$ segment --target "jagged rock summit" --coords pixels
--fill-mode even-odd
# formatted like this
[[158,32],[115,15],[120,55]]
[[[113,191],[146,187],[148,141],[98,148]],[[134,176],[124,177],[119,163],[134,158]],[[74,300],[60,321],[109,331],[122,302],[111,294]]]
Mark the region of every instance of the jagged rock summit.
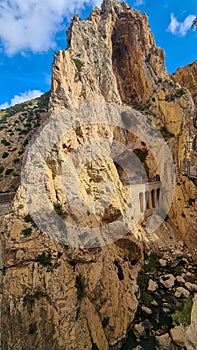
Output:
[[87,100],[95,101],[102,100],[121,104],[121,100],[127,102],[137,101],[145,104],[152,96],[152,90],[157,90],[158,78],[165,79],[166,75],[166,71],[164,65],[164,52],[160,48],[156,47],[153,36],[149,28],[147,16],[123,3],[116,1],[105,1],[102,6],[102,10],[95,8],[87,20],[80,21],[78,16],[75,16],[70,27],[67,32],[69,46],[69,50],[61,50],[55,57],[53,68],[51,96],[51,111],[55,112],[59,110],[63,107],[75,106],[80,104]]
[[101,7],[102,11],[106,12],[110,12],[112,9],[116,8],[120,8],[121,6],[119,1],[117,0],[104,0]]

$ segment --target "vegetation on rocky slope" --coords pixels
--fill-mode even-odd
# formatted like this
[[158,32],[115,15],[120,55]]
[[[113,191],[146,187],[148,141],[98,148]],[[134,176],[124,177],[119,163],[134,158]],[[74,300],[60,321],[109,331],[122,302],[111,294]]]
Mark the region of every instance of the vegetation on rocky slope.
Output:
[[15,191],[18,187],[20,183],[20,173],[23,155],[28,144],[29,139],[37,129],[47,118],[49,97],[50,93],[48,92],[40,97],[26,102],[21,103],[6,109],[0,111],[0,157],[1,161],[0,176],[0,192]]

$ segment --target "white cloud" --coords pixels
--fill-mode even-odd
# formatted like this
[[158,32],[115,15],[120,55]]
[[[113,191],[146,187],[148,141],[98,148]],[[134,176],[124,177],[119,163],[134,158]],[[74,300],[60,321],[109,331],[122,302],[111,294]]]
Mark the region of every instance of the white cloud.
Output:
[[12,98],[10,103],[6,102],[0,105],[0,110],[3,109],[5,109],[12,106],[16,105],[16,104],[24,102],[38,97],[42,94],[44,93],[39,90],[30,90],[27,92],[21,93],[20,95],[16,95]]
[[11,106],[6,102],[0,105],[0,110],[6,109],[7,108]]
[[144,5],[144,0],[137,0],[134,2],[134,6],[139,6]]
[[168,32],[169,31],[174,35],[176,35],[185,36],[190,28],[191,28],[192,23],[195,17],[196,16],[192,15],[187,16],[183,22],[179,22],[176,18],[172,12],[171,16],[171,20],[170,24],[168,28]]
[[94,5],[100,4],[100,0],[53,0],[0,0],[0,40],[3,45],[5,52],[9,55],[11,55],[28,50],[35,52],[43,52],[55,47],[54,35],[60,30],[63,19],[68,17],[78,10],[83,8],[85,4]]

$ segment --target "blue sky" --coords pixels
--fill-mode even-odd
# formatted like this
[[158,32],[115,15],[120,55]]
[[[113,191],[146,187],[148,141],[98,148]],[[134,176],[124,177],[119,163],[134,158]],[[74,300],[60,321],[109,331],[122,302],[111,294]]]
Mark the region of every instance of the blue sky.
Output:
[[[60,49],[65,49],[67,45],[65,32],[69,24],[70,19],[75,13],[79,13],[82,19],[87,17],[93,7],[100,4],[101,0],[20,0],[0,0],[0,108],[5,108],[9,106],[37,96],[50,89],[51,70],[54,52]],[[156,40],[156,44],[164,49],[166,54],[166,64],[169,74],[178,68],[194,61],[197,57],[197,30],[193,32],[190,28],[192,20],[197,12],[197,5],[196,0],[128,0],[127,3],[131,6],[139,10],[148,14],[150,26]]]

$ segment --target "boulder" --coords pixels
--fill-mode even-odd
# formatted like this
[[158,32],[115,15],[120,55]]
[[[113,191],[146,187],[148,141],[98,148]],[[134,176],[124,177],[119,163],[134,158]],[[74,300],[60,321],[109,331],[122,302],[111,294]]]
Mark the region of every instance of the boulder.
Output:
[[168,333],[166,333],[160,336],[156,336],[156,349],[159,350],[171,350],[172,348],[172,342],[170,337]]
[[161,276],[160,277],[160,283],[167,289],[169,289],[173,287],[176,279],[172,274],[167,275]]
[[173,295],[177,298],[184,297],[186,298],[189,298],[190,294],[190,292],[186,289],[182,287],[178,287],[176,290],[175,294]]
[[176,279],[177,283],[180,284],[185,284],[185,279],[181,276],[177,276]]
[[151,292],[155,292],[158,288],[158,284],[151,279],[150,278],[147,290]]
[[159,263],[161,267],[166,267],[167,265],[167,260],[163,259],[159,259]]
[[197,284],[192,283],[188,282],[187,283],[186,281],[185,286],[190,292],[197,292]]
[[177,345],[181,347],[185,347],[185,338],[182,326],[176,326],[170,330],[170,333],[173,341],[175,345]]
[[142,322],[138,324],[135,324],[134,327],[134,331],[137,337],[147,338],[145,337],[147,336],[146,333],[145,328]]
[[142,310],[145,314],[150,315],[152,314],[152,310],[149,308],[145,306],[142,306]]

